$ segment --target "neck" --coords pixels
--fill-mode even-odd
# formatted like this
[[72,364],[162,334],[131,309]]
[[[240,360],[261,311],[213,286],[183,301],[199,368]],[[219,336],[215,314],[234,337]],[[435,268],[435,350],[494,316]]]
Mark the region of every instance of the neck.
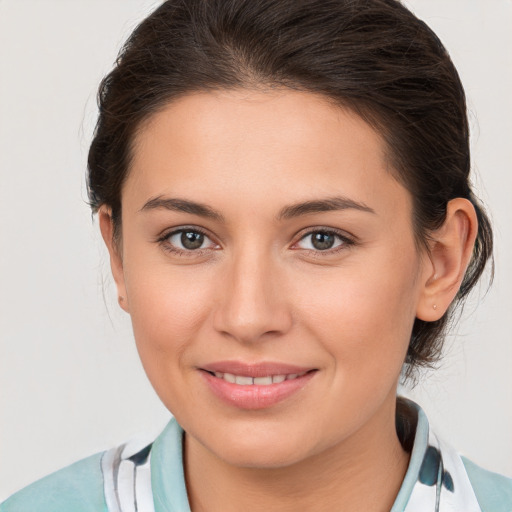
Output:
[[349,438],[325,451],[293,465],[275,468],[243,468],[231,465],[219,458],[189,436],[185,436],[185,473],[192,512],[227,512],[244,510],[249,512],[272,511],[280,512],[297,511],[337,511],[360,511],[377,512],[390,510],[402,483],[409,462],[409,454],[404,451],[396,434],[394,407],[387,407]]

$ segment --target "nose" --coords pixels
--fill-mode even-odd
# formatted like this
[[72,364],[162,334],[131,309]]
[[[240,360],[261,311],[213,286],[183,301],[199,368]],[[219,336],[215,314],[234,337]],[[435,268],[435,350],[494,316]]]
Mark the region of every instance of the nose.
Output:
[[216,309],[214,313],[214,328],[225,336],[229,336],[242,343],[251,343],[261,341],[265,338],[274,337],[284,334],[291,328],[293,321],[288,295],[286,291],[285,278],[283,270],[276,262],[272,263],[271,258],[258,251],[248,251],[233,259],[223,275]]

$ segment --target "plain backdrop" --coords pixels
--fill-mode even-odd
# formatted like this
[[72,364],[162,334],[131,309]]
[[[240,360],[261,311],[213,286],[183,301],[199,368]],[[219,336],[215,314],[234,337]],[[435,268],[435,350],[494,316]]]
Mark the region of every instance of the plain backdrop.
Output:
[[[169,420],[169,414],[153,392],[138,361],[128,317],[118,308],[105,251],[87,206],[84,179],[87,152],[96,116],[95,94],[100,79],[110,68],[122,43],[138,22],[160,2],[145,0],[0,0],[0,501],[19,488],[52,471],[142,433],[157,434]],[[460,73],[467,92],[472,133],[474,181],[494,220],[496,239],[496,280],[485,299],[485,285],[471,297],[463,318],[448,339],[445,357],[438,371],[426,373],[416,389],[403,391],[421,403],[437,430],[451,444],[479,464],[512,477],[512,336],[509,324],[512,318],[512,169],[512,53],[512,2],[508,0],[407,0],[407,4],[436,31],[448,49]]]

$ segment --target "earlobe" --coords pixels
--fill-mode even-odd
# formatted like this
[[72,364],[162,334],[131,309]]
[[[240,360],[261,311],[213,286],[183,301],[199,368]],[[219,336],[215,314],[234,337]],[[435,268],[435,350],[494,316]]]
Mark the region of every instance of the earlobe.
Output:
[[456,296],[471,258],[478,228],[478,223],[475,209],[469,200],[462,198],[455,198],[448,203],[446,218],[442,226],[431,235],[432,239],[428,256],[430,261],[428,273],[424,281],[416,314],[417,318],[426,321],[436,321],[443,316]]
[[124,311],[129,312],[127,296],[125,284],[122,256],[118,242],[114,238],[114,227],[112,219],[111,209],[106,206],[101,206],[98,212],[99,223],[102,236],[109,253],[111,270],[117,288],[118,296],[118,302],[120,306]]

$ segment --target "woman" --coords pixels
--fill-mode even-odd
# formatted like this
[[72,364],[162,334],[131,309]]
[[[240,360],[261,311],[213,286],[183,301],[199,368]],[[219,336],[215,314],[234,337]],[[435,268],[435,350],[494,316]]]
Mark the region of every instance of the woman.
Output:
[[1,510],[283,510],[509,510],[512,502],[512,482],[485,471],[446,447],[431,430],[420,406],[395,397],[401,374],[412,379],[417,368],[435,362],[452,309],[477,282],[492,251],[492,229],[469,184],[468,132],[464,94],[454,67],[437,37],[400,4],[394,1],[184,0],[165,3],[136,29],[100,90],[100,116],[89,156],[89,196],[110,255],[120,306],[131,315],[138,350],[147,375],[160,398],[176,418],[154,442],[140,451],[124,445],[81,461],[25,489],[2,505]]

